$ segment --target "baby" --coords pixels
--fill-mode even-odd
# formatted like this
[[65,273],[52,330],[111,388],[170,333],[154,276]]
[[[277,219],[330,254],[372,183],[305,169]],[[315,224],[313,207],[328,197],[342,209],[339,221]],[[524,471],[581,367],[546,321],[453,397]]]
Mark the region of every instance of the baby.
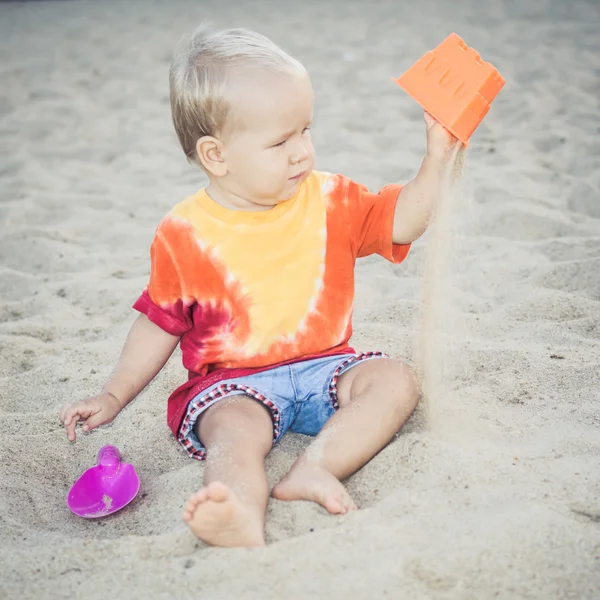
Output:
[[209,185],[176,205],[158,226],[151,248],[151,269],[148,285],[133,306],[140,314],[132,326],[115,370],[98,396],[64,406],[60,414],[69,440],[74,441],[79,420],[85,432],[112,421],[156,376],[179,343],[189,379],[168,398],[168,426],[190,457],[206,461],[203,487],[186,501],[183,517],[194,534],[207,543],[220,546],[264,546],[264,522],[269,490],[264,463],[266,455],[287,431],[317,437],[270,493],[277,499],[314,501],[333,514],[344,514],[357,508],[342,482],[387,445],[413,411],[420,397],[418,382],[408,365],[377,352],[358,353],[350,347],[355,259],[376,253],[397,264],[406,258],[411,243],[423,233],[443,186],[444,174],[460,143],[426,113],[427,151],[418,175],[407,186],[389,185],[376,194],[343,176],[315,171],[310,129],[315,98],[306,68],[262,35],[238,28],[211,34],[196,32],[175,57],[169,74],[173,123],[187,159],[198,164],[208,176]]

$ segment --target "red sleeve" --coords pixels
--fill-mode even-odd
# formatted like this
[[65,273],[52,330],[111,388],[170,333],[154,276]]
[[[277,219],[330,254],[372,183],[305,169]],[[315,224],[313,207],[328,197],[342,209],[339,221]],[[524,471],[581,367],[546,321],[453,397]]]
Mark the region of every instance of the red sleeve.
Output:
[[406,257],[410,249],[411,244],[393,244],[392,239],[395,209],[398,196],[402,188],[402,185],[389,185],[385,187],[376,194],[369,192],[365,186],[347,180],[347,202],[353,248],[357,257],[364,257],[375,253],[380,255],[395,264],[402,262]]
[[192,327],[191,307],[183,298],[180,278],[167,244],[162,238],[159,229],[153,241],[150,252],[151,258],[151,268],[149,282],[147,287],[134,304],[133,308],[144,314],[154,323],[171,335],[181,336]]

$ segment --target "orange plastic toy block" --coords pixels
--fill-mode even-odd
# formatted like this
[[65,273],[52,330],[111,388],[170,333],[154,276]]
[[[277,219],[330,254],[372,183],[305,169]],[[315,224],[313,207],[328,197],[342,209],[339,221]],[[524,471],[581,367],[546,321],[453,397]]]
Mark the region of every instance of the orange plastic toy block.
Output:
[[505,80],[491,64],[486,62],[456,34],[452,33],[437,48],[427,53],[400,77],[394,80],[428,112],[457,138],[466,145],[473,132],[488,112],[491,103],[504,85]]

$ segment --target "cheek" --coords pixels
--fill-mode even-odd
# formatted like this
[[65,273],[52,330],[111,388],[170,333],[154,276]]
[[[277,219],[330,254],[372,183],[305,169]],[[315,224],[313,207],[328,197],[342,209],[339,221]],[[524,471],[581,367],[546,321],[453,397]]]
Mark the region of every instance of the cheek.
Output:
[[287,179],[287,157],[284,152],[257,152],[254,156],[250,157],[245,167],[247,175],[258,181],[262,181],[261,185],[279,185],[279,181],[284,178]]
[[277,152],[269,157],[269,168],[271,172],[279,174],[285,173],[287,178],[287,174],[289,163],[289,158],[286,152]]
[[245,155],[242,168],[244,173],[245,173],[250,177],[258,177],[262,176],[270,171],[272,167],[270,158],[268,154],[259,150]]

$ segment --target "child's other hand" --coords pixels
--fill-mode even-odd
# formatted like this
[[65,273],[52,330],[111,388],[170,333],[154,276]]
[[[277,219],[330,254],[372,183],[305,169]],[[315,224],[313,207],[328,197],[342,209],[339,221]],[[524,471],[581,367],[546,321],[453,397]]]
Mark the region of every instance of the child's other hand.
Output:
[[111,394],[107,393],[74,403],[67,404],[60,410],[60,420],[64,425],[66,430],[67,436],[70,441],[75,441],[76,437],[76,426],[79,421],[84,421],[82,429],[87,432],[97,427],[111,422],[119,413],[122,409],[121,404],[117,398]]
[[446,129],[427,112],[425,112],[424,117],[426,125],[427,141],[427,155],[432,158],[440,160],[448,160],[451,156],[453,151],[460,142]]

